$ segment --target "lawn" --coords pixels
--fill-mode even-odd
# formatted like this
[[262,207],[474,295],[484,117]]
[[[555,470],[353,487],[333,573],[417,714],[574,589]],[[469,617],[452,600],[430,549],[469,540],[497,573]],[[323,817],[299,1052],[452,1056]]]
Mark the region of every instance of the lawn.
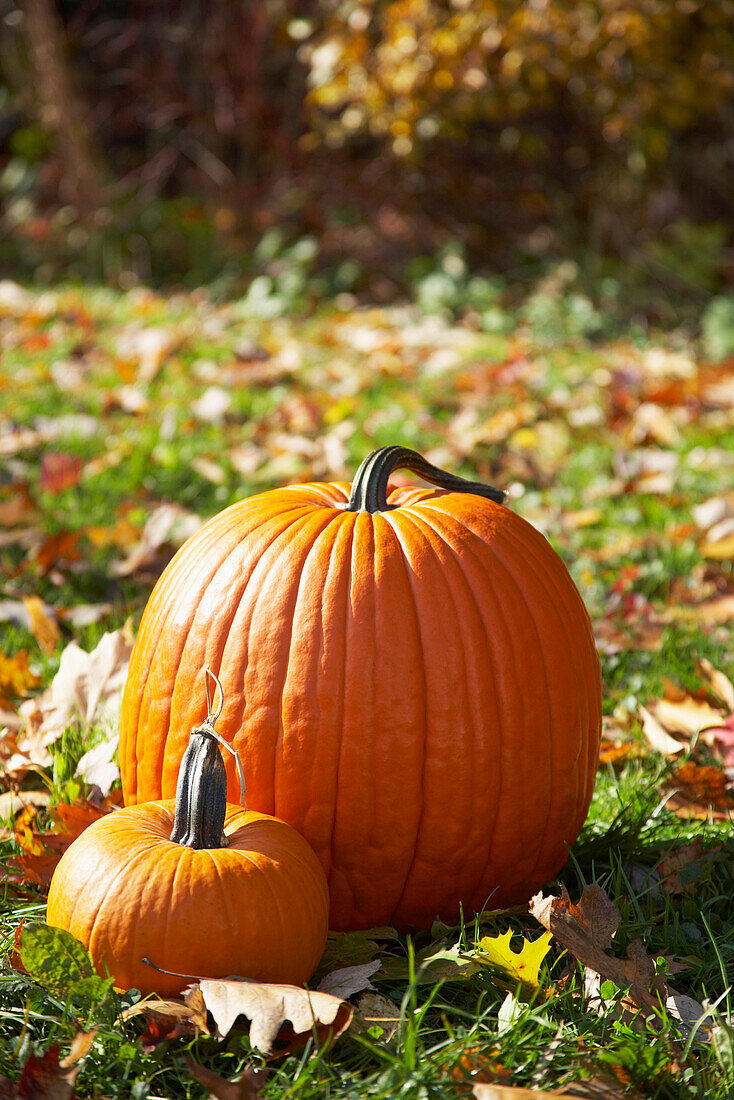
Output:
[[[19,1096],[180,1097],[387,1097],[501,1096],[491,1084],[592,1097],[720,1098],[734,1096],[734,1021],[731,998],[734,957],[734,727],[730,620],[734,611],[734,360],[707,362],[695,340],[679,330],[591,339],[574,330],[563,301],[534,316],[487,319],[469,310],[459,319],[406,306],[366,309],[345,295],[302,316],[265,316],[249,299],[216,302],[203,291],[175,294],[66,287],[36,292],[3,282],[0,291],[0,758],[7,820],[1,845],[0,1073],[15,1081],[26,1066]],[[72,643],[89,653],[110,633],[126,653],[152,586],[177,547],[207,518],[237,500],[287,482],[349,479],[370,449],[393,442],[414,448],[444,469],[506,489],[509,505],[544,533],[566,564],[591,614],[602,667],[605,718],[597,781],[588,820],[551,895],[569,894],[576,941],[554,920],[543,948],[541,922],[526,909],[485,913],[408,938],[383,927],[370,935],[332,935],[316,981],[338,968],[380,962],[351,996],[353,1023],[332,1045],[285,1049],[267,1060],[251,1048],[244,1020],[224,1038],[125,1011],[140,999],[93,981],[75,991],[85,960],[67,961],[52,981],[13,951],[19,923],[44,920],[46,878],[59,836],[115,804],[114,719],[68,717],[55,739],[42,743],[49,687]],[[588,929],[588,910],[574,908],[585,889],[619,926],[608,942]],[[657,977],[641,997],[629,965],[639,939]],[[58,1067],[77,1035],[96,1030],[86,1045],[77,1040],[71,1068]],[[43,1054],[55,1092],[46,1092],[37,1075]],[[245,1073],[236,1087],[204,1078],[206,1069],[230,1081]],[[509,930],[513,951],[497,943]]]

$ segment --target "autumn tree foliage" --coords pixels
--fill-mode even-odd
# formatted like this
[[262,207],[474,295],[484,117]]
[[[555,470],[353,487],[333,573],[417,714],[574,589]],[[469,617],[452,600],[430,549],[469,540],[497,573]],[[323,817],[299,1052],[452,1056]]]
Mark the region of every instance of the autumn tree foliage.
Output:
[[[240,221],[263,224],[261,202],[271,203],[271,221],[296,216],[297,229],[319,233],[333,223],[334,210],[351,205],[385,237],[385,203],[411,221],[414,237],[424,218],[423,246],[435,225],[486,250],[504,239],[514,243],[545,223],[560,227],[572,242],[625,255],[647,230],[654,236],[678,220],[730,223],[734,168],[734,0],[589,0],[574,5],[558,0],[269,0],[256,5],[202,0],[50,1],[66,31],[70,68],[88,103],[87,128],[108,164],[112,198],[193,195],[235,208]],[[0,168],[38,142],[23,136],[33,122],[34,67],[40,55],[34,21],[12,13],[0,58],[0,80],[12,87],[11,110],[0,127]],[[43,198],[53,193],[54,171],[38,171]]]

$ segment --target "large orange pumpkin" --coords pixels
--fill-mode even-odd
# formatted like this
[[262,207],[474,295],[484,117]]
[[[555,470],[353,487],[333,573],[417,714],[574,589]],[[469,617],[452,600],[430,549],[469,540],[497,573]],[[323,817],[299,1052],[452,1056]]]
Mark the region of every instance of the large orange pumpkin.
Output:
[[283,821],[226,802],[227,782],[211,714],[192,733],[181,765],[176,799],[121,808],[91,824],[65,852],[53,875],[47,906],[47,923],[69,931],[87,947],[99,973],[110,972],[118,988],[168,995],[180,992],[194,976],[219,978],[234,974],[266,982],[303,984],[311,977],[324,951],[328,928],[329,896],[323,870],[305,839]]
[[[585,819],[594,783],[601,721],[600,672],[589,617],[565,566],[540,532],[501,504],[501,492],[440,472],[412,451],[392,446],[371,453],[351,486],[339,483],[293,485],[246,499],[211,519],[182,547],[159,580],[146,607],[134,649],[122,708],[120,757],[126,803],[172,794],[188,728],[202,717],[193,678],[205,663],[220,674],[227,700],[219,728],[247,763],[249,805],[286,820],[310,841],[330,880],[332,928],[351,929],[391,922],[400,928],[424,927],[437,917],[523,902],[560,869]],[[388,476],[398,465],[412,469],[440,488],[389,488]]]

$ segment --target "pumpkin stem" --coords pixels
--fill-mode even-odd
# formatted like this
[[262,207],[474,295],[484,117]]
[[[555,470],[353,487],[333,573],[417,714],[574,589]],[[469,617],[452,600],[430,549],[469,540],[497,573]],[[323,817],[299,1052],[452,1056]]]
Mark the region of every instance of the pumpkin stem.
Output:
[[226,810],[227,776],[219,746],[231,751],[237,763],[241,802],[245,791],[244,775],[239,754],[214,730],[214,723],[221,713],[224,699],[221,683],[207,667],[204,672],[213,678],[220,693],[218,709],[213,710],[208,679],[205,683],[208,707],[208,713],[204,723],[192,730],[179,770],[173,828],[170,837],[171,841],[197,849],[227,847],[223,832]]
[[505,493],[492,487],[453,475],[433,465],[413,450],[394,445],[376,449],[365,458],[354,477],[350,499],[345,509],[351,511],[364,511],[372,513],[390,510],[395,507],[387,502],[388,483],[391,473],[399,467],[411,470],[430,483],[446,490],[471,493],[502,503],[505,497]]

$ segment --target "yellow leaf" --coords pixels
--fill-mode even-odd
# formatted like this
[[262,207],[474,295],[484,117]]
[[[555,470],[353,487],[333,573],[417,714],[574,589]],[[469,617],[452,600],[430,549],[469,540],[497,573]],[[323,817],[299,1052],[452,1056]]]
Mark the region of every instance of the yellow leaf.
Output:
[[43,652],[49,656],[53,654],[60,639],[61,633],[56,619],[47,613],[43,601],[37,596],[23,597],[23,602],[29,617],[29,630],[38,642]]
[[488,964],[500,970],[513,982],[521,985],[524,993],[533,995],[540,985],[539,974],[540,966],[550,948],[552,934],[548,931],[534,941],[524,940],[523,946],[519,952],[515,952],[510,945],[513,935],[512,929],[495,937],[485,936],[476,945],[479,952],[478,961]]
[[40,678],[30,670],[27,651],[21,650],[13,658],[8,658],[0,650],[0,708],[11,706],[11,696],[23,696],[29,688],[36,687],[40,682]]

